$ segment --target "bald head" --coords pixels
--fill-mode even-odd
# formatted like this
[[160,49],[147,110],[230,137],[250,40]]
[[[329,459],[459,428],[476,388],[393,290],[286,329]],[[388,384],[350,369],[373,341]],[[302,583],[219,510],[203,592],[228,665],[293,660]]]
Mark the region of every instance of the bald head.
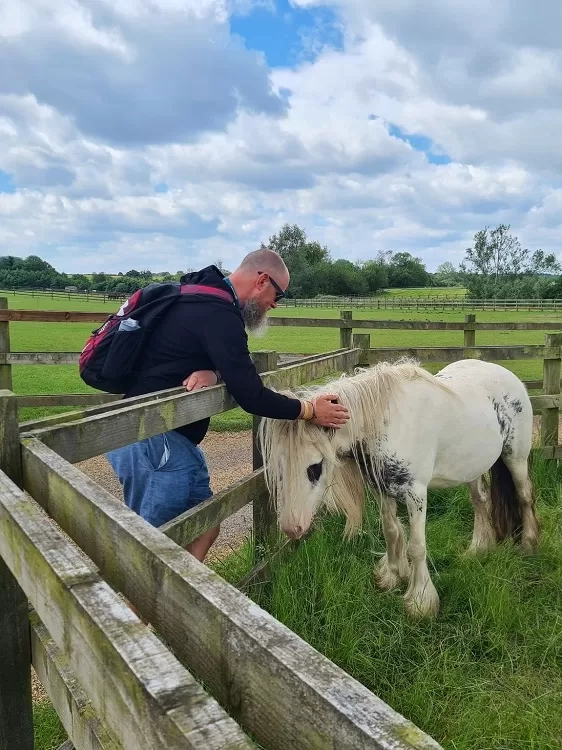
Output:
[[280,279],[288,276],[288,270],[281,256],[275,251],[265,248],[261,248],[246,255],[240,264],[237,270],[254,273],[259,272],[264,272],[270,274],[274,277]]

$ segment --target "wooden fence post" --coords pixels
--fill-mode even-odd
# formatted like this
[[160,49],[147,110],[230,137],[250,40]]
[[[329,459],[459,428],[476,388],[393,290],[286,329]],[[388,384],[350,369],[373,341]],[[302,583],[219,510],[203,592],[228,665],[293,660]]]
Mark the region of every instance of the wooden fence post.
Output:
[[[562,359],[559,351],[557,356],[552,358],[545,358],[543,362],[543,387],[545,395],[555,395],[560,394],[560,383]],[[557,446],[559,439],[559,408],[542,409],[541,426],[541,446]],[[546,334],[545,341],[545,347],[562,347],[562,334]]]
[[352,347],[352,337],[353,329],[351,324],[353,315],[352,311],[346,311],[340,311],[340,319],[350,323],[350,327],[344,327],[340,328],[340,348],[344,349],[348,349]]
[[470,325],[476,322],[476,314],[466,314],[465,318],[464,341],[463,343],[464,347],[475,347],[476,344],[475,339],[475,334],[476,332],[474,328],[470,327]]
[[[259,557],[264,557],[275,538],[277,527],[277,519],[275,511],[271,506],[270,497],[266,494],[261,502],[253,501],[253,523],[256,563]],[[277,363],[278,357],[277,352],[271,351],[253,352],[253,360],[258,372],[262,373],[277,369]],[[254,471],[263,466],[263,458],[259,449],[257,438],[257,432],[262,418],[253,414],[252,441],[252,463]]]
[[353,348],[357,348],[361,349],[357,365],[361,366],[369,366],[369,360],[370,338],[371,338],[370,334],[360,333],[358,334],[353,334],[352,339]]
[[[0,390],[12,390],[12,374],[11,365],[6,362],[4,358],[6,354],[10,352],[10,344],[9,321],[0,322]],[[8,309],[8,300],[4,297],[0,297],[0,310]]]
[[[31,684],[30,630],[27,598],[4,561],[0,557],[0,748],[16,748],[20,750],[34,750],[34,741]],[[11,391],[3,389],[0,393],[0,469],[21,488],[22,482],[21,453],[17,409],[17,398]]]

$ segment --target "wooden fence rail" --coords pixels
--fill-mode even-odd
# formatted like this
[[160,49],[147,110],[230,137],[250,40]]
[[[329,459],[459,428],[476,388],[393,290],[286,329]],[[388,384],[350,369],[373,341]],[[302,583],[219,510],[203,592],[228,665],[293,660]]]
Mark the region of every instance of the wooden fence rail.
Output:
[[[201,418],[199,414],[232,407],[233,402],[222,386],[190,394],[169,392],[131,400],[132,405],[110,404],[92,409],[93,414],[67,420],[28,423],[19,438],[14,395],[6,393],[0,404],[10,404],[11,419],[5,421],[18,439],[5,441],[0,452],[0,469],[18,463],[21,488],[0,474],[0,554],[14,579],[11,589],[21,588],[36,612],[31,641],[38,670],[77,747],[232,748],[250,747],[241,727],[268,749],[338,747],[389,750],[438,749],[437,743],[178,546],[249,502],[267,502],[261,467],[242,482],[159,530],[153,528],[65,459],[77,460],[107,446],[117,431],[120,443]],[[263,380],[279,387],[292,387],[337,371],[350,371],[366,352],[359,347],[314,358],[262,374]],[[173,657],[111,589],[121,592],[156,628],[173,651]],[[6,675],[0,672],[0,697],[7,691]],[[11,636],[0,630],[0,654]],[[11,743],[16,735],[13,718],[7,725]],[[28,742],[20,732],[17,747],[28,750]],[[60,527],[84,553],[79,553],[61,533]],[[110,670],[111,678],[105,686],[102,666]],[[191,675],[202,681],[211,694],[205,693]],[[44,443],[48,442],[65,453],[64,457]],[[72,448],[73,441],[88,447]],[[229,711],[225,715],[216,700]]]

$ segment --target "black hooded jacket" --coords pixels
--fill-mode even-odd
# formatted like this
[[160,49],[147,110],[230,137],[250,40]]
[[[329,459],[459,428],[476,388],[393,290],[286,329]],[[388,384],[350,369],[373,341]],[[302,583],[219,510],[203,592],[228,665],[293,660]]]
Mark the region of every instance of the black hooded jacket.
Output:
[[[196,272],[187,274],[182,278],[182,283],[211,286],[225,290],[232,296],[232,303],[220,297],[186,295],[174,303],[152,333],[142,357],[140,371],[132,388],[125,394],[125,398],[180,386],[189,375],[198,370],[218,370],[229,392],[244,411],[260,416],[287,419],[298,419],[301,406],[299,401],[274,392],[263,385],[252,361],[248,347],[248,338],[238,304],[221,271],[212,265]],[[207,431],[210,422],[208,418],[176,429],[196,444],[200,443]]]

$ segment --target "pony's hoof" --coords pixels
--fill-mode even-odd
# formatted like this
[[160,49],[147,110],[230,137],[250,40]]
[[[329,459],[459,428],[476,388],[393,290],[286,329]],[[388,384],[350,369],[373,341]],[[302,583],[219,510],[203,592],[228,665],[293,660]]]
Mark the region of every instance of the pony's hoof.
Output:
[[399,574],[390,570],[385,554],[381,560],[375,568],[373,575],[378,588],[384,591],[389,591],[397,588],[400,584],[401,580]]
[[469,557],[485,554],[492,550],[495,545],[495,539],[484,539],[486,540],[481,540],[477,543],[473,542],[471,544],[465,551],[463,554],[464,556]]
[[431,618],[435,618],[438,616],[440,605],[439,597],[434,587],[432,591],[428,589],[413,596],[408,592],[403,596],[405,609],[408,615],[414,619]]

